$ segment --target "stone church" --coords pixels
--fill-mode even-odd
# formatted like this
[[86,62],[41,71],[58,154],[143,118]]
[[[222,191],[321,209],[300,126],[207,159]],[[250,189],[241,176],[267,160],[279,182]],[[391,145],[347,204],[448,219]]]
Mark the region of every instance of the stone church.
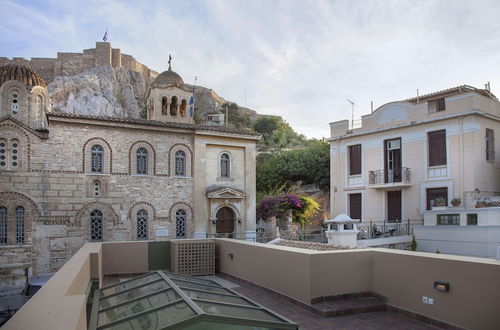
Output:
[[25,267],[34,275],[57,271],[85,242],[96,241],[144,240],[164,240],[172,238],[205,238],[217,233],[235,235],[248,239],[255,237],[255,146],[259,136],[250,133],[219,126],[209,126],[194,124],[192,111],[188,107],[193,90],[184,86],[183,79],[170,68],[156,77],[150,87],[147,103],[147,119],[136,119],[73,114],[52,111],[44,79],[32,69],[19,65],[5,65],[0,68],[0,290],[23,285]]

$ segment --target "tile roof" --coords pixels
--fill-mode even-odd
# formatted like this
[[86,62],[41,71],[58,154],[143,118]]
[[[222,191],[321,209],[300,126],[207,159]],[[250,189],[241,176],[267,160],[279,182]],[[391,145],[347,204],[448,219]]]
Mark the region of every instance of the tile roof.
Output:
[[[418,97],[418,101],[425,101],[425,100],[443,96],[466,93],[470,92],[474,92],[479,94],[493,99],[498,101],[497,97],[489,91],[485,89],[480,89],[467,85],[458,86],[443,90],[434,92],[427,94],[421,95]],[[406,102],[410,102],[415,103],[417,102],[417,97],[406,99],[402,101]]]
[[309,242],[305,241],[298,241],[279,239],[270,244],[281,246],[291,247],[312,250],[324,251],[337,250],[345,250],[352,249],[354,248],[344,246],[334,245],[322,243]]
[[130,118],[117,117],[101,116],[78,114],[62,112],[52,112],[47,114],[50,121],[50,117],[89,120],[129,124],[133,124],[151,126],[173,128],[184,129],[199,130],[238,134],[256,137],[257,138],[261,135],[248,131],[241,130],[217,126],[212,126],[197,124],[181,123],[142,119]]

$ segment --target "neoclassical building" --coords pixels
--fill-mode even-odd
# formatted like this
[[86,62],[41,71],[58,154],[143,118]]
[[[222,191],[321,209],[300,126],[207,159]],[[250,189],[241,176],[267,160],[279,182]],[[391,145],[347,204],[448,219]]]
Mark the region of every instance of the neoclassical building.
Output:
[[171,238],[193,238],[206,237],[216,233],[240,233],[251,239],[255,234],[255,144],[259,137],[253,134],[218,126],[195,125],[189,107],[189,100],[193,91],[185,88],[182,78],[170,69],[160,74],[150,86],[146,119],[115,118],[52,112],[44,80],[34,71],[22,66],[8,65],[0,67],[0,265],[4,285],[21,285],[23,269],[28,267],[35,274],[57,271],[86,241],[138,240],[163,240]]

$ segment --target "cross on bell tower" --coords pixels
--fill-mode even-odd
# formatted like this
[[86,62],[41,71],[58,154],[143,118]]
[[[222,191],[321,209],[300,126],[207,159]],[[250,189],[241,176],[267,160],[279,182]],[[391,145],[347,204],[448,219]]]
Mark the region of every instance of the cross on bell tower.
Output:
[[168,66],[168,70],[171,71],[171,63],[172,57],[170,53],[169,55]]

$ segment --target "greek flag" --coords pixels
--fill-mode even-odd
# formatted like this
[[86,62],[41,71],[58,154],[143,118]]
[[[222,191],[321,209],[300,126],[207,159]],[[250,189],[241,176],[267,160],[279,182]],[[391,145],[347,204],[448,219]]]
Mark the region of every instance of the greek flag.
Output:
[[189,112],[190,117],[193,117],[194,113],[194,89],[192,95],[190,98],[189,105],[190,105]]
[[104,42],[107,42],[108,37],[108,33],[107,30],[106,30],[104,35],[102,39],[103,39]]

